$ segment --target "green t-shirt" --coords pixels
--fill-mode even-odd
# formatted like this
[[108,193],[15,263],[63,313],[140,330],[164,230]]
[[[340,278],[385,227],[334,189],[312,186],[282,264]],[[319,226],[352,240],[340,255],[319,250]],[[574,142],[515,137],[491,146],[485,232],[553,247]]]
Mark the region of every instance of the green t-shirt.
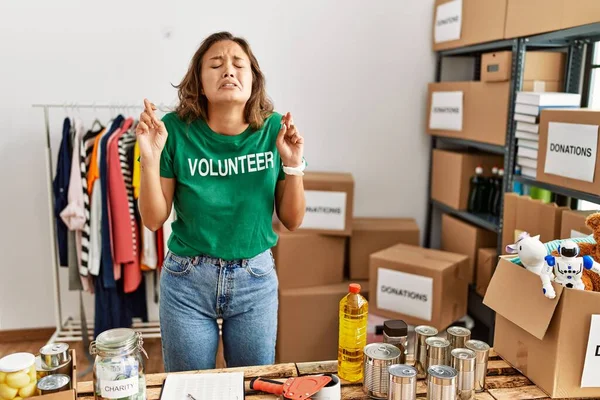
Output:
[[215,133],[204,120],[199,119],[189,124],[179,119],[176,113],[168,113],[162,119],[168,131],[168,137],[161,156],[160,172],[162,177],[176,179],[174,206],[176,214],[168,244],[171,251],[180,256],[207,255],[228,260],[251,258],[274,246],[278,238],[272,227],[276,185],[278,180],[285,178],[276,144],[282,116],[274,112],[259,130],[249,128],[239,135],[229,136]]

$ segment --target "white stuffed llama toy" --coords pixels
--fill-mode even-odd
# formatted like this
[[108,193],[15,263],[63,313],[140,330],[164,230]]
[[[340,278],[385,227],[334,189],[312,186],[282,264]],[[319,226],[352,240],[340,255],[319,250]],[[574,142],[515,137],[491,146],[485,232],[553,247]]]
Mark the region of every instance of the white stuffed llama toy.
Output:
[[[516,243],[506,246],[507,253],[512,254],[518,254],[519,257],[522,264],[526,269],[540,276],[545,265],[545,258],[548,254],[547,250],[543,243],[539,239],[539,235],[532,237],[526,232],[521,232]],[[552,281],[554,277],[550,277]]]

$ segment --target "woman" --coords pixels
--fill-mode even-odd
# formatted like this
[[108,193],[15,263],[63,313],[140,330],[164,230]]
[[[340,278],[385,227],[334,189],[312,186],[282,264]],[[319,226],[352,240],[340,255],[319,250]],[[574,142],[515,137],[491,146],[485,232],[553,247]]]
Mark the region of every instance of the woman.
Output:
[[284,116],[273,112],[273,107],[266,94],[264,77],[247,42],[226,32],[209,36],[195,53],[187,73],[178,88],[180,102],[175,112],[166,114],[160,121],[154,114],[155,108],[147,99],[136,130],[140,149],[141,176],[139,206],[144,225],[153,231],[160,228],[169,216],[173,203],[176,213],[160,283],[160,316],[164,363],[166,372],[214,368],[219,335],[216,318],[223,318],[223,339],[227,367],[274,364],[278,301],[277,294],[278,284],[271,248],[278,241],[272,226],[273,209],[287,230],[295,230],[303,220],[305,205],[302,177],[305,164],[303,157],[303,141],[289,113]]

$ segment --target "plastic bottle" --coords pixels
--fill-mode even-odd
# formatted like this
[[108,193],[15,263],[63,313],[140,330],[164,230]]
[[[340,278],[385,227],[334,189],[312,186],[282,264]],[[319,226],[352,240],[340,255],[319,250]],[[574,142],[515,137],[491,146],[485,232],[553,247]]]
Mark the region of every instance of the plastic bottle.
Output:
[[473,213],[477,212],[481,212],[482,208],[482,202],[483,182],[484,178],[482,177],[483,171],[482,167],[478,166],[475,170],[475,175],[471,178],[470,183],[470,187],[468,207],[468,211]]
[[498,183],[498,169],[495,165],[492,169],[492,175],[487,180],[487,184],[488,188],[484,200],[485,209],[481,211],[488,213],[492,213],[494,206],[495,196],[499,186]]
[[502,198],[502,188],[504,176],[504,169],[500,168],[498,172],[498,189],[496,193],[493,205],[492,213],[495,217],[500,215],[501,204],[503,199]]
[[[523,195],[523,187],[522,183],[515,180],[513,183],[513,192],[514,192],[520,195]],[[521,167],[518,165],[515,166],[514,176],[521,176]]]
[[367,343],[367,333],[368,303],[366,299],[360,295],[361,285],[352,282],[349,286],[349,293],[339,302],[339,332],[338,355],[338,374],[340,378],[350,382],[359,382],[363,380],[363,372],[364,348]]

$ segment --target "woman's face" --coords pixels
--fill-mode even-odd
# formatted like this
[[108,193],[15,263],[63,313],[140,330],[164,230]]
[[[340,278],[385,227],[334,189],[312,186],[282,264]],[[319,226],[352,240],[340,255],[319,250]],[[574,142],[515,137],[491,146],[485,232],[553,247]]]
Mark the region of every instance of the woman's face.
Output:
[[211,104],[223,104],[228,103],[245,104],[251,96],[252,88],[252,77],[251,64],[249,58],[240,45],[232,41],[221,41],[213,45],[205,54],[202,61],[202,67],[201,76],[203,93]]

